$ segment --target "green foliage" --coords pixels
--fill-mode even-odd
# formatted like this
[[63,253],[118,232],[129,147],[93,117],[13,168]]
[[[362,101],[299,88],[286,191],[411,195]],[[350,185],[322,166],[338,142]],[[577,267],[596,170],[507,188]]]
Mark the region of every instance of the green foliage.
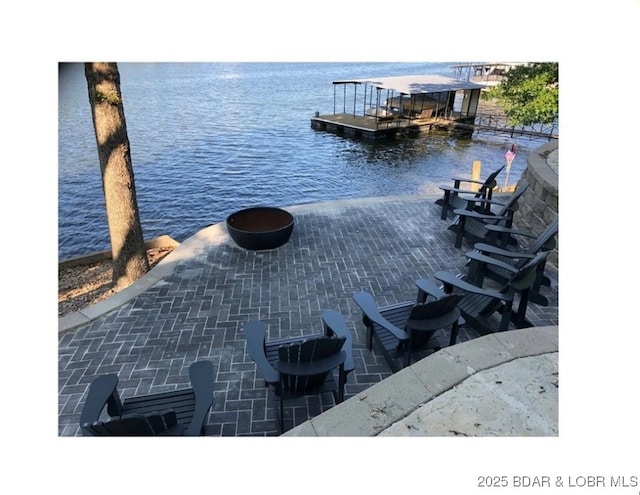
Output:
[[530,125],[536,123],[549,124],[558,119],[558,97],[559,93],[558,74],[558,63],[546,62],[519,66],[509,71],[504,81],[483,94],[483,98],[496,98],[503,106],[510,125]]
[[112,105],[118,105],[122,102],[120,96],[116,92],[106,93],[96,91],[96,101],[104,103],[108,103]]

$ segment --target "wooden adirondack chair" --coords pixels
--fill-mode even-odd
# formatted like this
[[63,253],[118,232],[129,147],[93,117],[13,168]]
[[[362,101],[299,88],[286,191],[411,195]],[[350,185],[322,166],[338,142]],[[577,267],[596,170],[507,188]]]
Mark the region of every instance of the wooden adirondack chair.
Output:
[[[84,436],[196,436],[204,434],[204,426],[213,402],[214,375],[213,364],[209,361],[197,361],[190,366],[189,371],[192,387],[168,392],[131,397],[121,400],[117,387],[118,377],[115,373],[98,376],[90,385],[79,423]],[[109,417],[105,419],[100,419],[106,406]]]
[[[466,254],[469,259],[468,265],[468,275],[464,278],[479,286],[483,286],[485,276],[500,283],[505,283],[513,274],[497,265],[484,263],[484,255],[511,265],[516,268],[520,268],[535,257],[539,252],[552,250],[556,246],[555,237],[558,232],[558,218],[556,217],[538,237],[526,232],[513,229],[509,229],[509,235],[516,237],[523,237],[534,240],[527,246],[517,249],[504,249],[494,245],[485,243],[476,243],[473,251]],[[544,274],[546,263],[542,262],[538,265],[536,279],[529,294],[529,300],[539,305],[546,306],[548,302],[547,298],[540,293],[541,286],[550,286],[551,280]],[[488,230],[496,226],[487,226]],[[499,231],[505,231],[500,226]]]
[[[538,266],[546,260],[549,252],[541,252],[521,268],[517,269],[512,266],[489,257],[484,257],[483,263],[498,265],[512,273],[510,279],[498,289],[489,289],[477,286],[449,272],[439,271],[434,276],[444,284],[444,292],[449,294],[456,292],[465,294],[459,302],[458,306],[466,323],[470,325],[483,335],[494,332],[494,328],[489,321],[490,317],[497,312],[502,314],[498,327],[499,332],[508,330],[510,323],[514,324],[516,328],[524,328],[534,326],[526,317],[529,293],[536,279]],[[513,312],[513,306],[516,294],[520,297],[517,311]]]
[[[371,294],[364,291],[355,293],[353,298],[363,313],[362,320],[366,328],[367,347],[371,352],[374,338],[380,348],[387,363],[394,373],[410,364],[412,352],[422,349],[438,350],[444,346],[434,335],[439,329],[452,328],[448,345],[455,345],[457,338],[459,322],[461,314],[457,305],[462,296],[445,294],[433,281],[421,280],[416,282],[419,289],[417,302],[409,301],[379,308]],[[433,301],[427,301],[428,296],[434,297]]]
[[[453,186],[441,185],[440,189],[444,191],[444,196],[436,201],[437,204],[442,206],[441,215],[441,219],[446,220],[448,212],[460,208],[465,208],[470,205],[466,200],[459,196],[461,194],[471,194],[473,198],[491,200],[493,191],[497,185],[496,178],[504,168],[504,165],[492,173],[483,181],[463,178],[451,178],[454,181]],[[477,191],[461,188],[461,183],[472,184],[480,185]],[[486,204],[481,204],[481,209],[485,208]]]
[[[455,247],[460,248],[464,237],[470,242],[487,242],[497,244],[503,247],[518,242],[509,235],[507,231],[500,232],[493,230],[487,229],[487,225],[494,225],[508,229],[512,228],[513,216],[518,207],[518,201],[530,186],[524,183],[516,191],[503,201],[468,198],[464,199],[470,204],[465,208],[454,209],[455,220],[447,229],[456,232]],[[473,204],[480,203],[490,206],[490,212],[493,205],[497,207],[496,213],[481,213],[473,210]]]
[[[280,431],[284,433],[284,408],[286,399],[328,392],[332,393],[336,404],[343,401],[348,374],[355,369],[352,350],[352,336],[341,315],[334,310],[325,310],[321,314],[325,333],[302,337],[266,341],[266,324],[257,320],[250,321],[245,326],[248,354],[256,364],[268,387],[272,388],[279,401],[278,415]],[[333,372],[338,369],[338,378],[336,382]]]

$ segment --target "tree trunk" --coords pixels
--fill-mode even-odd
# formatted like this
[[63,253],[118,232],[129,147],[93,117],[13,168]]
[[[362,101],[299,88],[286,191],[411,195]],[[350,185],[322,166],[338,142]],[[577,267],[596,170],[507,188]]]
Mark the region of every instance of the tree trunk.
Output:
[[85,71],[98,151],[113,260],[113,283],[118,288],[128,286],[148,271],[149,267],[137,203],[133,170],[120,87],[120,78],[117,63],[85,63]]

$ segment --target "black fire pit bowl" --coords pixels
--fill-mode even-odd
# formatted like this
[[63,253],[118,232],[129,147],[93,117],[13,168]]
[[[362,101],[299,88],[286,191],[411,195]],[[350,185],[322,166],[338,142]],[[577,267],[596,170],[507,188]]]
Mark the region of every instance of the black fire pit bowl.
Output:
[[283,245],[289,240],[294,228],[294,217],[287,211],[273,207],[254,207],[237,211],[227,217],[226,223],[229,234],[239,247],[249,250],[263,250],[274,249]]

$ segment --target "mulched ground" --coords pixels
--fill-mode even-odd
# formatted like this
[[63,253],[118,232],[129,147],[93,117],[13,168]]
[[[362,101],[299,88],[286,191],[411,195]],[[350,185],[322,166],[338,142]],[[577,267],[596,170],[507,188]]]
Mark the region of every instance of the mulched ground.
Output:
[[[112,274],[112,260],[106,260],[88,265],[79,265],[68,268],[59,269],[59,317],[69,314],[108,298],[118,292],[113,289]],[[154,266],[170,253],[174,247],[149,249],[147,253],[150,267]]]

